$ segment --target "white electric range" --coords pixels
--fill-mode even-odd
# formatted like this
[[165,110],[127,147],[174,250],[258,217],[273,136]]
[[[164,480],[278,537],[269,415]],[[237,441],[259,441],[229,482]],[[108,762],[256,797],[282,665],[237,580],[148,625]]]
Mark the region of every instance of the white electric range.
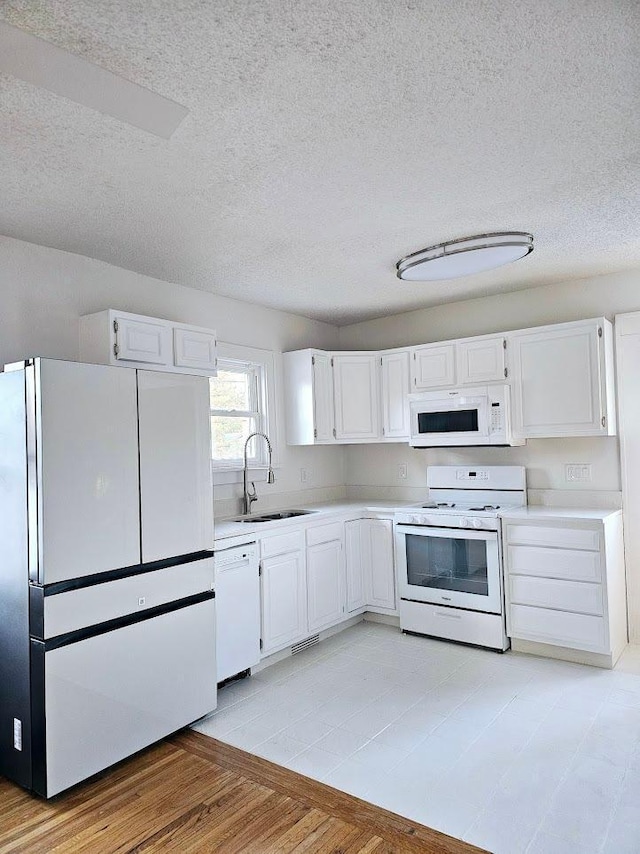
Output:
[[400,600],[400,622],[402,630],[494,648],[503,652],[510,646],[505,627],[500,511],[526,505],[526,480],[524,466],[430,466],[427,470],[428,499],[423,505],[397,512],[395,516],[396,563]]

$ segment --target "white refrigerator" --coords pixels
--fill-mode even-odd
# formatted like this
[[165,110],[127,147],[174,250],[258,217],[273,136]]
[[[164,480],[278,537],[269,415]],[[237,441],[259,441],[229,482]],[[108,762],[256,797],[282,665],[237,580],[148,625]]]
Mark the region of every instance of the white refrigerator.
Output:
[[53,796],[210,712],[216,705],[213,507],[208,379],[202,377],[35,358],[9,367],[0,376],[0,773],[43,796]]

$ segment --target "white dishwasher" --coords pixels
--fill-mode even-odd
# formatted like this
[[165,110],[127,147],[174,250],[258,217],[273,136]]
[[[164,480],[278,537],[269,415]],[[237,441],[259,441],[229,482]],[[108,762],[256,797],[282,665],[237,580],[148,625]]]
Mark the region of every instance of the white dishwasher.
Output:
[[260,660],[260,587],[257,543],[249,543],[215,550],[216,634],[217,683],[219,683],[256,665]]

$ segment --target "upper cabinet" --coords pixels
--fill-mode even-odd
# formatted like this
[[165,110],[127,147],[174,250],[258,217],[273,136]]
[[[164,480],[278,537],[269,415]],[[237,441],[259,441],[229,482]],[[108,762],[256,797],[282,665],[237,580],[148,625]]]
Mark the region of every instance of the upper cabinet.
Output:
[[519,331],[508,334],[508,342],[513,368],[512,382],[513,434],[523,438],[534,438],[615,435],[616,429],[614,395],[612,325],[605,317]]
[[481,384],[502,381],[508,376],[505,360],[506,350],[506,338],[503,336],[481,337],[463,340],[456,343],[456,369],[457,375],[456,384],[463,385]]
[[153,370],[209,376],[216,374],[216,336],[214,330],[109,309],[80,318],[80,357],[86,361],[120,366],[143,367]]
[[[364,353],[360,352],[333,354],[317,350],[308,349],[283,354],[287,443],[294,445],[371,442],[382,441],[381,394],[381,375],[378,352]],[[402,388],[407,376],[406,367],[403,380],[401,370],[394,369],[389,372],[387,378],[392,386],[398,381],[401,387],[389,389],[387,396],[392,403],[388,413],[393,430],[398,430],[403,415],[395,410],[406,404],[406,388]],[[400,437],[391,441],[408,440],[408,432]]]
[[417,391],[455,385],[455,343],[451,343],[429,345],[413,348],[412,355],[412,389]]
[[335,435],[337,440],[375,440],[379,438],[380,432],[378,377],[378,354],[346,353],[333,355],[334,400],[335,408]]
[[482,336],[454,341],[427,345],[412,348],[412,391],[419,391],[463,385],[481,384],[503,381],[507,375],[505,361],[505,336]]
[[284,388],[286,407],[286,437],[289,445],[308,445],[334,442],[334,418],[333,373],[330,354],[323,351],[307,349],[283,354],[284,380]]
[[386,441],[408,441],[410,428],[407,395],[410,390],[410,377],[409,354],[408,350],[384,353],[380,358],[381,374],[381,380],[380,384],[382,407],[382,438]]

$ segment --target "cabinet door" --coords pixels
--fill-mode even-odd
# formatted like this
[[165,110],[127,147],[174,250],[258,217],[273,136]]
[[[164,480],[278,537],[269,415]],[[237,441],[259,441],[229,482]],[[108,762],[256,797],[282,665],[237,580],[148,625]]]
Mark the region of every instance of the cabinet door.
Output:
[[42,359],[34,369],[40,372],[38,423],[38,462],[41,541],[39,551],[39,583],[46,584],[120,568],[140,563],[140,547],[137,419],[136,410],[136,371],[121,368]]
[[597,323],[592,321],[563,324],[538,330],[517,332],[510,336],[509,345],[513,360],[514,418],[514,434],[526,438],[591,435],[607,435],[608,429],[603,408],[601,381],[604,381],[605,372],[601,364],[602,327]]
[[377,355],[356,354],[348,355],[341,354],[333,356],[335,407],[336,439],[366,440],[379,438],[378,366]]
[[165,365],[170,366],[173,362],[171,350],[171,338],[170,329],[167,324],[116,317],[115,321],[116,339],[116,348],[115,355],[118,360]]
[[305,580],[303,551],[297,551],[261,560],[262,601],[262,642],[263,654],[269,653],[302,639],[307,633],[306,585]]
[[381,370],[382,408],[383,426],[382,430],[383,438],[388,439],[409,440],[409,410],[407,396],[410,390],[409,369],[409,352],[386,354],[381,357]]
[[208,378],[151,371],[138,371],[138,392],[142,545],[142,561],[147,562],[213,548],[213,495],[212,490],[209,385]]
[[343,544],[339,539],[307,547],[307,587],[309,632],[315,632],[334,624],[342,618],[345,609]]
[[214,333],[198,331],[184,327],[174,327],[174,366],[196,369],[216,374],[216,339]]
[[479,384],[504,380],[506,376],[505,371],[505,338],[501,336],[488,339],[483,339],[459,342],[456,346],[457,366],[457,381],[459,385],[472,384]]
[[363,552],[366,562],[367,596],[367,604],[374,607],[394,610],[396,606],[396,599],[393,544],[393,523],[389,520],[383,520],[373,519],[365,521],[367,528],[367,535]]
[[362,546],[362,526],[368,520],[354,520],[345,523],[345,548],[346,570],[346,593],[347,611],[352,612],[364,607],[366,602],[365,595],[365,583],[364,564]]
[[330,356],[323,354],[315,354],[312,358],[313,392],[314,436],[314,440],[318,442],[334,442],[334,400],[333,373]]
[[455,385],[455,346],[453,342],[449,344],[430,345],[414,348],[412,362],[412,384],[413,390],[427,390],[433,388],[451,386]]

